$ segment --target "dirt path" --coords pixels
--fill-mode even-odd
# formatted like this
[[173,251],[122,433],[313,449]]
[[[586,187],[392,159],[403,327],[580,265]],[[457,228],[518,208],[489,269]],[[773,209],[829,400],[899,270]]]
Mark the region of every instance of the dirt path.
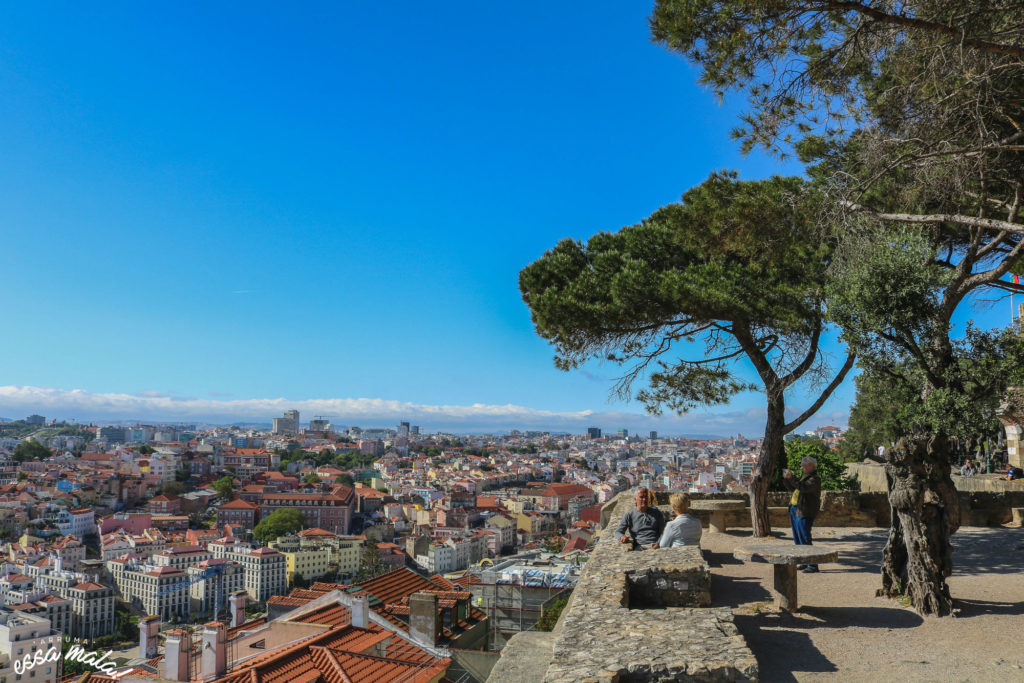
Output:
[[887,529],[823,528],[814,530],[815,542],[840,551],[839,563],[823,565],[819,574],[799,574],[799,613],[792,615],[779,613],[770,606],[771,565],[760,563],[744,563],[732,558],[732,548],[752,541],[748,531],[735,530],[725,534],[705,534],[701,542],[712,571],[712,604],[736,608],[736,624],[757,657],[763,681],[1024,681],[1024,529],[963,527],[954,537],[954,575],[948,580],[960,614],[954,618],[924,618],[895,602],[873,596],[880,584],[879,567]]

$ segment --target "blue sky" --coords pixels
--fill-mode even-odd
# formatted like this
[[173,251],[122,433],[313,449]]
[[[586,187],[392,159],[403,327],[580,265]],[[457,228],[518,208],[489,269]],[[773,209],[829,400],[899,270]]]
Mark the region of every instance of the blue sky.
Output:
[[[316,407],[308,399],[377,399],[381,402],[318,404],[322,410],[348,411],[336,421],[389,424],[408,412],[434,428],[497,429],[523,423],[575,429],[588,423],[700,433],[756,432],[762,427],[758,396],[745,396],[709,415],[647,420],[635,404],[608,402],[611,366],[566,374],[553,369],[551,349],[535,335],[517,289],[517,272],[564,236],[581,238],[636,222],[718,169],[733,168],[749,179],[799,170],[758,154],[743,158],[728,137],[738,109],[698,87],[692,69],[648,40],[645,2],[484,6],[479,3],[227,3],[178,3],[162,6],[128,2],[89,7],[78,3],[10,3],[0,7],[0,255],[7,329],[0,356],[0,416],[17,417],[32,409],[61,418],[254,418],[281,406]],[[848,386],[812,422],[841,421],[853,396]]]

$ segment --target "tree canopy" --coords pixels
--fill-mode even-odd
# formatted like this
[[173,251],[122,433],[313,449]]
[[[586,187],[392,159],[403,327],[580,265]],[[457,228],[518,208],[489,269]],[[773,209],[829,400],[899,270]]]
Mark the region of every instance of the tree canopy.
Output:
[[[731,173],[714,173],[702,184],[685,192],[681,202],[663,207],[642,222],[614,233],[600,232],[584,243],[565,239],[520,273],[520,288],[538,333],[556,347],[556,366],[567,371],[595,358],[610,361],[626,368],[614,390],[620,397],[629,398],[634,381],[644,376],[649,384],[636,394],[650,412],[659,413],[664,407],[681,413],[700,405],[722,404],[743,390],[765,391],[769,416],[752,492],[755,534],[767,535],[770,531],[764,494],[782,449],[782,437],[816,412],[853,365],[852,354],[828,382],[829,364],[818,348],[824,329],[824,291],[831,255],[828,241],[822,240],[814,219],[817,197],[799,178],[775,177],[759,182],[743,182]],[[814,378],[825,385],[809,407],[790,421],[785,420],[785,392],[803,379]],[[747,380],[739,360],[750,361],[760,382]]]
[[19,462],[43,460],[52,456],[52,450],[32,439],[28,439],[20,442],[16,445],[12,456],[14,460]]
[[297,508],[287,507],[274,510],[257,524],[253,531],[254,536],[263,543],[268,543],[279,537],[295,533],[305,528],[305,523],[303,515]]
[[700,68],[701,80],[722,96],[739,91],[747,97],[748,109],[735,133],[746,150],[759,146],[778,153],[798,153],[821,195],[820,222],[831,225],[838,245],[830,273],[829,314],[842,325],[846,340],[858,348],[870,387],[907,399],[898,418],[888,424],[904,438],[886,460],[894,522],[883,566],[883,594],[906,590],[920,613],[949,614],[952,604],[944,578],[952,571],[950,537],[959,524],[959,507],[949,474],[949,438],[978,422],[974,404],[989,405],[999,383],[977,381],[964,372],[991,341],[952,330],[953,312],[968,298],[986,290],[1021,291],[1021,286],[1003,280],[1024,253],[1024,226],[1020,214],[1024,159],[1024,13],[1016,0],[995,0],[980,5],[972,0],[923,0],[837,3],[830,0],[658,0],[651,19],[652,36]]
[[233,479],[227,475],[213,482],[213,487],[222,499],[229,501],[233,498],[235,488]]
[[172,481],[164,484],[160,489],[162,494],[180,496],[186,492],[186,488],[184,484],[178,481]]
[[786,461],[781,463],[773,480],[773,489],[780,491],[786,490],[782,482],[782,469],[787,468],[796,474],[801,472],[801,463],[804,457],[813,457],[817,463],[816,471],[821,481],[822,489],[827,490],[856,490],[858,485],[855,477],[846,476],[845,466],[839,453],[833,450],[823,441],[819,439],[796,439],[791,441],[787,441],[785,447]]

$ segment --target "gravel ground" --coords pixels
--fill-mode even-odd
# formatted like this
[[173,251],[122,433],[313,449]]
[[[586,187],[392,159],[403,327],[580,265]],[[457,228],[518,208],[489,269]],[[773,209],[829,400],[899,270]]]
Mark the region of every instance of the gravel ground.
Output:
[[922,617],[894,601],[874,597],[881,584],[879,570],[887,529],[814,528],[815,544],[839,550],[839,563],[822,565],[819,574],[799,574],[799,612],[791,615],[774,610],[771,596],[772,568],[769,564],[740,562],[732,557],[732,548],[752,541],[749,530],[736,529],[724,534],[705,533],[701,543],[712,572],[713,605],[734,607],[736,624],[759,661],[762,681],[1024,681],[1024,618],[1024,529],[966,527],[954,534],[954,574],[948,581],[959,614],[949,618]]

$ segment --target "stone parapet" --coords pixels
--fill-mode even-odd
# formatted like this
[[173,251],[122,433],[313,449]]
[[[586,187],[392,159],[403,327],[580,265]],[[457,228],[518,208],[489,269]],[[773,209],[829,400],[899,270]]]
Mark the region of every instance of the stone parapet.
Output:
[[[693,680],[740,681],[757,680],[757,661],[736,628],[730,608],[710,608],[710,570],[698,547],[667,548],[649,551],[630,551],[614,533],[624,514],[634,506],[630,495],[621,494],[605,508],[605,529],[583,571],[557,627],[550,660],[542,680],[548,683],[618,683],[648,681]],[[504,683],[512,680],[505,672],[511,670],[500,662],[487,682]],[[501,657],[516,655],[512,650]]]
[[[862,493],[855,491],[823,491],[821,509],[815,523],[819,526],[852,527],[889,527],[889,506],[885,493]],[[749,495],[745,493],[725,493],[721,494],[689,494],[691,501],[716,500],[736,500],[744,502],[747,507],[724,512],[726,527],[751,528],[751,514],[749,506]],[[771,526],[788,528],[790,524],[788,506],[791,494],[786,492],[772,492],[767,495]],[[612,513],[621,500],[628,500],[632,506],[632,499],[622,493],[602,508],[602,521],[609,527]],[[689,514],[700,520],[703,527],[709,528],[711,511],[692,509]],[[658,491],[655,496],[660,507],[666,511],[670,510],[667,505],[670,492]]]
[[501,650],[499,659],[494,665],[486,679],[487,683],[522,683],[542,680],[551,659],[556,634],[547,632],[524,631],[513,635]]

